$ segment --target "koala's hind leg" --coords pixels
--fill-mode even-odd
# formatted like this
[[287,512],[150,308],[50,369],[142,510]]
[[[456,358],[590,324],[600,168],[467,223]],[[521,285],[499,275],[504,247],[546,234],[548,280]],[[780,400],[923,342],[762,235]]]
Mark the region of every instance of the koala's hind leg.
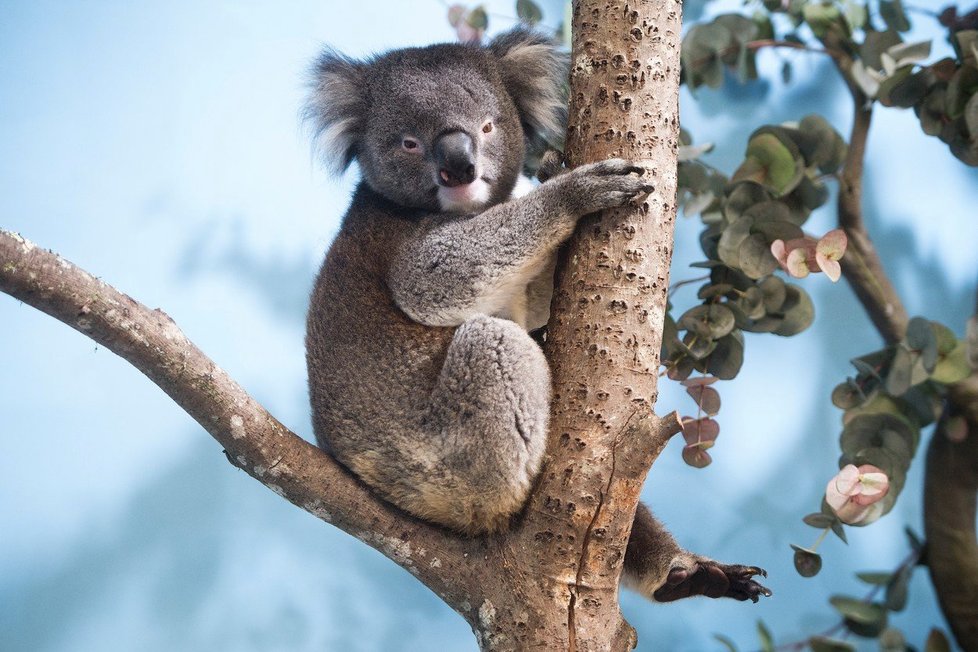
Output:
[[697,595],[715,598],[726,597],[757,602],[760,596],[770,596],[772,592],[752,578],[756,575],[766,576],[766,571],[756,567],[722,563],[683,550],[660,522],[654,517],[646,506],[639,503],[625,555],[623,583],[655,602],[668,602]]
[[497,530],[505,526],[512,515],[522,507],[538,472],[546,443],[550,396],[549,368],[541,350],[525,331],[511,321],[479,315],[469,319],[457,328],[427,409],[423,426],[435,462],[417,483],[416,504],[410,510],[460,531],[473,534]]

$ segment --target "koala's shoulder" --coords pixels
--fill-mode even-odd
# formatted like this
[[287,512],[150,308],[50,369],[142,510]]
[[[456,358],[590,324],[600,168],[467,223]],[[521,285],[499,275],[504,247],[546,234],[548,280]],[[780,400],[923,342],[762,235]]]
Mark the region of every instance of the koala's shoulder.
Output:
[[313,305],[333,322],[340,320],[345,314],[356,312],[355,320],[409,321],[394,305],[387,282],[389,271],[395,257],[407,239],[412,237],[428,221],[424,212],[403,207],[388,201],[361,183],[342,222],[339,232],[330,247],[317,279],[313,295]]

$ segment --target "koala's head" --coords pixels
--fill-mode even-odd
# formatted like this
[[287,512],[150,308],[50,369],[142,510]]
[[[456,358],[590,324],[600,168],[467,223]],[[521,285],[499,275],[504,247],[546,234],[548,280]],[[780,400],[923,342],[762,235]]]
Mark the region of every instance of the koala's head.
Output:
[[493,40],[486,46],[447,44],[391,51],[366,61],[357,61],[327,49],[314,66],[314,85],[306,114],[315,126],[316,140],[332,170],[339,173],[356,159],[367,183],[376,191],[398,204],[435,211],[475,211],[509,197],[523,164],[526,138],[554,139],[562,132],[565,107],[562,90],[566,76],[566,58],[549,39],[520,27]]

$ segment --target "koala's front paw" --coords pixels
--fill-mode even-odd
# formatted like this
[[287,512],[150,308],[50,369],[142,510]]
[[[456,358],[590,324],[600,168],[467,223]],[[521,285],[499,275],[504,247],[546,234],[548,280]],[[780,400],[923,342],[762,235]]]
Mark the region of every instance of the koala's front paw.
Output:
[[625,159],[612,159],[582,166],[572,170],[558,179],[562,184],[568,211],[578,216],[624,205],[638,195],[650,193],[655,187],[644,178],[644,169]]
[[675,559],[664,584],[653,593],[653,598],[659,602],[668,602],[696,595],[702,595],[713,598],[727,597],[742,601],[749,600],[756,603],[761,595],[767,597],[772,595],[771,591],[753,579],[756,574],[766,578],[766,571],[756,567],[733,564],[723,564],[707,558],[697,557],[693,559]]

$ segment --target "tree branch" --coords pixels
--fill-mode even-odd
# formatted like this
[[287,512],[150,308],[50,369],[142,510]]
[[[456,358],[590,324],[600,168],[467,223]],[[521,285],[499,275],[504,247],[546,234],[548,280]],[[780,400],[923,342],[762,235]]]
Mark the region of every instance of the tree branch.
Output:
[[[459,604],[466,596],[459,596],[457,576],[465,573],[466,555],[477,552],[478,542],[464,540],[407,516],[376,497],[328,455],[288,430],[191,342],[164,311],[150,309],[55,254],[42,249],[18,235],[0,229],[0,290],[60,320],[130,362],[164,391],[222,445],[231,461],[265,486],[311,514],[346,531],[408,569],[451,604]],[[435,573],[430,560],[441,560]],[[420,549],[426,550],[425,559],[419,558]]]
[[[872,117],[872,104],[849,73],[853,62],[848,55],[843,54],[833,59],[852,96],[854,108],[854,115],[848,150],[841,174],[838,201],[838,225],[845,231],[849,241],[847,251],[841,262],[843,274],[880,334],[887,343],[896,343],[902,338],[909,320],[905,307],[886,273],[881,260],[864,225],[862,209],[862,190],[866,145]],[[823,40],[827,48],[833,45]]]
[[[978,507],[978,419],[974,418],[978,408],[978,374],[955,386],[949,406],[931,438],[927,452],[924,491],[924,523],[927,546],[927,565],[939,602],[959,646],[965,650],[978,650],[978,539],[976,535],[976,511]],[[965,405],[969,407],[968,434],[964,441],[953,442],[947,433],[948,417],[958,413],[954,394],[967,388],[968,394]]]

